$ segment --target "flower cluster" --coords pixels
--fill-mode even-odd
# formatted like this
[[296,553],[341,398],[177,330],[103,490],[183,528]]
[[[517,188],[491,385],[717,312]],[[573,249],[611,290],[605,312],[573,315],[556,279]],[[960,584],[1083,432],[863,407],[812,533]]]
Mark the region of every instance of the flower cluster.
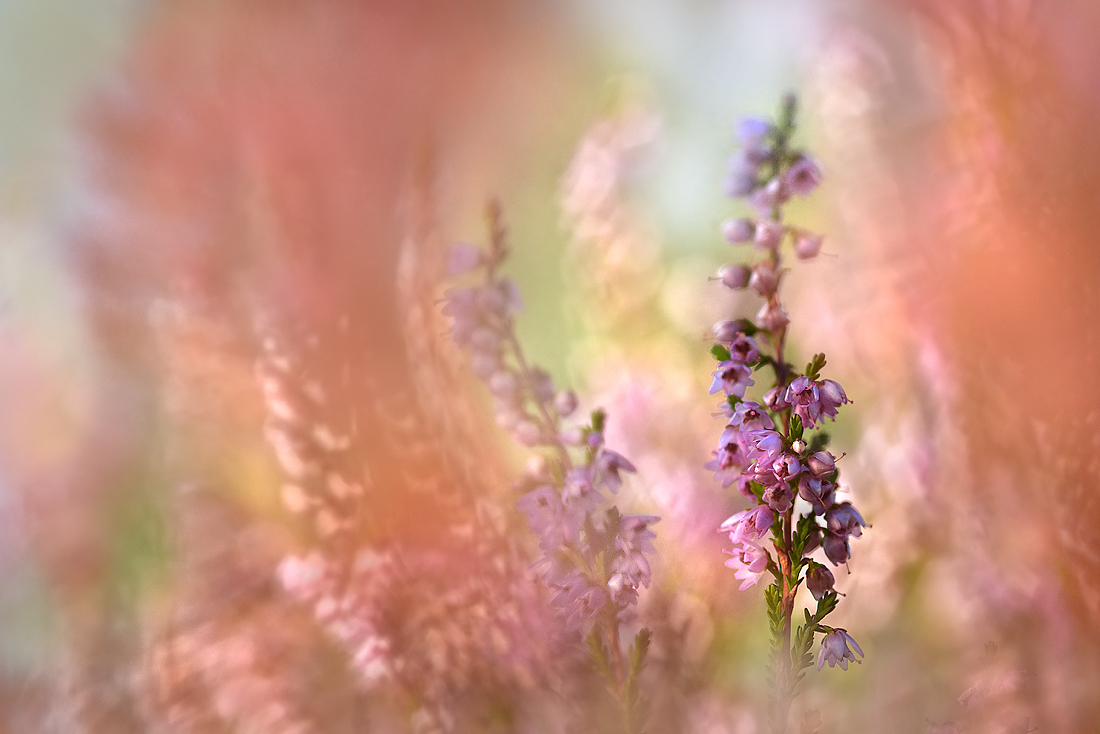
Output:
[[[727,519],[720,527],[734,545],[726,565],[733,568],[744,590],[770,571],[776,580],[767,593],[779,662],[777,667],[780,709],[774,712],[775,730],[785,729],[786,709],[800,670],[808,666],[814,634],[824,634],[819,660],[846,666],[854,658],[846,643],[860,650],[848,633],[820,624],[837,603],[832,571],[809,557],[818,547],[835,566],[847,562],[851,554],[849,538],[860,535],[865,522],[851,502],[837,502],[838,458],[826,450],[828,435],[812,432],[850,400],[839,382],[821,377],[825,355],[817,353],[801,373],[786,361],[784,351],[789,317],[779,297],[784,246],[789,243],[797,259],[813,259],[821,249],[823,236],[783,222],[783,206],[791,197],[809,195],[823,179],[820,167],[809,153],[791,148],[796,104],[790,98],[776,124],[752,118],[739,125],[740,152],[733,158],[726,190],[730,196],[747,200],[755,216],[729,221],[722,229],[730,244],[753,244],[756,262],[725,265],[717,276],[728,289],[752,288],[765,300],[755,319],[727,320],[715,325],[713,354],[718,361],[710,391],[724,395],[720,413],[728,420],[708,467],[725,488],[736,483],[741,494],[754,502],[754,506]],[[819,604],[796,634],[792,650],[791,627],[795,595],[803,582]],[[746,392],[767,369],[775,378],[757,401],[746,399]]]
[[644,629],[637,637],[629,664],[624,663],[619,637],[620,615],[637,601],[640,588],[649,586],[652,571],[647,556],[654,552],[652,527],[660,518],[649,515],[623,515],[607,496],[617,494],[623,483],[622,474],[636,471],[629,460],[604,445],[605,411],[595,410],[586,424],[566,428],[562,423],[578,409],[578,398],[572,390],[556,388],[546,372],[529,364],[514,333],[514,317],[521,304],[516,285],[497,271],[508,253],[498,207],[490,206],[491,245],[487,250],[463,243],[450,250],[450,275],[480,275],[479,284],[448,289],[444,312],[451,317],[454,342],[469,350],[472,372],[485,382],[493,398],[497,424],[525,446],[542,450],[530,457],[520,487],[525,491],[517,504],[538,536],[542,557],[537,564],[548,587],[555,593],[551,603],[569,627],[585,631],[598,668],[609,677],[627,719],[633,716],[630,683],[640,670],[650,634]]

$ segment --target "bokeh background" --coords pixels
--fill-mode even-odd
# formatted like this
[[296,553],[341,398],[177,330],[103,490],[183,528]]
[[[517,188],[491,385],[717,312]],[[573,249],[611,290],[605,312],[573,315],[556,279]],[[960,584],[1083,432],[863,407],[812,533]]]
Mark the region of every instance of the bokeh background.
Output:
[[[510,268],[526,301],[519,332],[532,359],[612,416],[607,440],[639,466],[623,498],[630,510],[661,515],[654,580],[633,623],[655,630],[655,651],[643,683],[652,732],[764,732],[766,623],[760,589],[737,592],[714,528],[742,505],[701,468],[720,429],[709,396],[709,325],[757,306],[707,278],[738,255],[721,241],[720,223],[742,211],[721,194],[736,119],[772,113],[787,90],[802,99],[800,142],[821,159],[827,183],[791,216],[827,236],[822,257],[796,267],[785,283],[797,356],[823,351],[854,402],[833,430],[846,488],[870,523],[838,585],[847,594],[836,616],[868,652],[863,666],[811,674],[794,714],[817,708],[823,732],[1094,732],[1100,719],[1098,500],[1098,228],[1100,17],[1088,2],[651,0],[586,2],[164,1],[1,0],[0,22],[0,732],[604,731],[605,706],[574,643],[558,629],[527,569],[535,543],[513,507],[524,454],[494,428],[489,403],[448,343],[437,305],[446,243],[485,240],[484,201],[501,199],[514,245]],[[318,487],[287,482],[296,462],[325,467]]]

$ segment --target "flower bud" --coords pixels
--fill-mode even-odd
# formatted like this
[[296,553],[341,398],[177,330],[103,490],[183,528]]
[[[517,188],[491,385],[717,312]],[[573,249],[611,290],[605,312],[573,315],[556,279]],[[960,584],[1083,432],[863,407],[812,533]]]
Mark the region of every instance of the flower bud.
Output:
[[737,321],[722,321],[714,324],[713,331],[716,341],[723,344],[731,344],[736,338],[740,331]]
[[779,282],[779,275],[766,264],[762,263],[756,266],[753,270],[750,278],[748,284],[761,295],[766,297],[775,293]]
[[755,232],[755,224],[751,219],[740,218],[742,219],[728,220],[722,226],[722,233],[727,242],[731,244],[739,244],[748,242],[753,239]]
[[578,405],[578,399],[576,393],[568,389],[563,389],[557,393],[554,399],[554,407],[559,416],[567,417],[575,411]]
[[819,253],[823,243],[823,236],[802,232],[796,238],[794,245],[794,252],[799,259],[806,260],[811,259]]
[[789,324],[789,318],[781,306],[766,303],[757,314],[757,323],[772,333],[778,332]]
[[755,244],[758,249],[773,250],[777,248],[782,240],[785,229],[781,223],[771,220],[762,220],[757,223],[754,239]]
[[832,573],[826,566],[816,563],[812,563],[810,568],[806,575],[806,584],[807,588],[815,599],[819,600],[827,593],[834,589],[835,579]]
[[792,442],[791,448],[793,452],[797,454],[801,454],[806,448],[806,444],[802,439],[797,439]]
[[806,460],[806,466],[813,477],[819,479],[823,479],[831,475],[835,470],[835,459],[831,453],[827,451],[818,451]]
[[816,161],[809,154],[802,153],[786,172],[783,179],[785,190],[794,195],[805,196],[812,192],[821,182],[823,175]]
[[752,272],[746,265],[738,265],[728,264],[719,269],[718,273],[718,277],[725,286],[731,289],[740,289],[746,287],[749,283]]

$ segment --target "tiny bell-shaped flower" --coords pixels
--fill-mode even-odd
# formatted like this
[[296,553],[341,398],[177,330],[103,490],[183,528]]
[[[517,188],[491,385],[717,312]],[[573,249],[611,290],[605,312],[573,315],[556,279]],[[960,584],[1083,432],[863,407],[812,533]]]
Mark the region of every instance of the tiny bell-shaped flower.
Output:
[[799,259],[806,260],[812,259],[819,253],[823,243],[823,236],[802,232],[795,238],[794,247],[794,252]]
[[716,323],[712,330],[716,341],[722,344],[731,344],[740,333],[740,327],[736,321],[727,320]]
[[834,455],[827,451],[820,451],[807,458],[805,463],[808,470],[814,478],[821,479],[828,477],[834,472],[836,468]]
[[749,284],[752,272],[747,266],[743,265],[728,264],[719,269],[718,274],[718,278],[726,287],[734,290],[744,288]]
[[786,172],[783,181],[785,190],[792,195],[805,196],[811,193],[821,182],[823,175],[816,161],[806,153],[802,153]]
[[773,250],[778,247],[782,239],[785,229],[781,223],[770,220],[762,220],[757,223],[754,238],[755,245],[758,249],[767,250]]
[[790,323],[790,319],[781,305],[775,304],[768,302],[759,311],[756,318],[759,325],[774,334],[784,328]]
[[722,230],[723,236],[728,243],[733,244],[742,244],[750,241],[754,239],[756,228],[755,224],[751,219],[742,218],[726,221],[722,226]]
[[826,634],[822,641],[818,657],[817,669],[820,671],[826,661],[832,667],[838,664],[843,670],[847,670],[849,660],[858,664],[862,662],[856,659],[855,652],[861,657],[865,656],[856,641],[844,629],[836,628]]
[[811,561],[811,566],[806,575],[806,586],[815,600],[820,600],[826,594],[834,589],[835,579],[830,570],[826,566]]
[[779,282],[779,276],[770,266],[765,263],[760,263],[752,271],[748,284],[761,295],[767,297],[775,293]]

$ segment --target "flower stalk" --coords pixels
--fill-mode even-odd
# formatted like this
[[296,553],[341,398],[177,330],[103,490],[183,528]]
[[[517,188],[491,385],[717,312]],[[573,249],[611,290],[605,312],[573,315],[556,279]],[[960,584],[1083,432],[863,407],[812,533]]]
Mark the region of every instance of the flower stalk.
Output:
[[[831,571],[810,557],[819,549],[834,566],[849,561],[850,536],[859,537],[866,523],[850,502],[837,502],[837,458],[825,450],[830,437],[820,429],[824,417],[835,418],[839,406],[850,402],[840,383],[821,377],[826,355],[816,353],[801,372],[788,361],[787,330],[790,320],[780,296],[784,274],[783,249],[788,243],[797,259],[810,260],[819,253],[823,237],[784,222],[784,206],[792,197],[809,195],[822,180],[820,167],[810,154],[792,147],[797,107],[793,95],[785,99],[776,123],[750,118],[737,129],[742,149],[732,159],[726,189],[729,196],[747,201],[755,216],[726,222],[722,230],[731,245],[751,244],[761,256],[757,262],[725,265],[718,274],[725,287],[754,289],[765,301],[754,320],[744,318],[716,324],[712,353],[718,362],[710,392],[724,394],[720,410],[728,420],[709,467],[725,488],[734,484],[755,506],[731,516],[719,528],[735,544],[726,565],[734,569],[743,591],[769,572],[775,580],[765,590],[771,631],[774,674],[769,716],[773,733],[784,734],[791,705],[813,656],[811,652],[817,634],[823,635],[818,666],[859,662],[851,651],[862,652],[846,631],[821,624],[838,604]],[[815,612],[805,609],[803,624],[795,625],[796,598],[804,583],[817,602]],[[771,376],[759,402],[746,399],[746,391],[767,371]]]
[[547,372],[529,363],[515,332],[514,317],[521,305],[518,288],[499,272],[509,250],[499,206],[494,201],[488,208],[489,250],[466,244],[455,245],[450,252],[450,274],[480,276],[476,285],[452,288],[446,292],[445,313],[451,317],[453,340],[469,351],[472,372],[486,383],[493,397],[497,424],[511,433],[517,442],[535,451],[517,487],[523,492],[516,505],[527,515],[543,555],[535,565],[554,596],[551,603],[566,623],[586,640],[590,658],[616,704],[625,734],[639,732],[644,722],[638,701],[637,680],[645,664],[650,638],[649,630],[641,630],[625,654],[621,640],[621,615],[637,601],[640,588],[649,586],[651,573],[648,557],[654,552],[652,527],[660,518],[648,515],[623,515],[604,493],[616,494],[623,483],[622,473],[635,473],[635,467],[624,456],[604,446],[607,413],[597,408],[585,424],[567,428],[565,422],[579,407],[574,391],[556,388]]

